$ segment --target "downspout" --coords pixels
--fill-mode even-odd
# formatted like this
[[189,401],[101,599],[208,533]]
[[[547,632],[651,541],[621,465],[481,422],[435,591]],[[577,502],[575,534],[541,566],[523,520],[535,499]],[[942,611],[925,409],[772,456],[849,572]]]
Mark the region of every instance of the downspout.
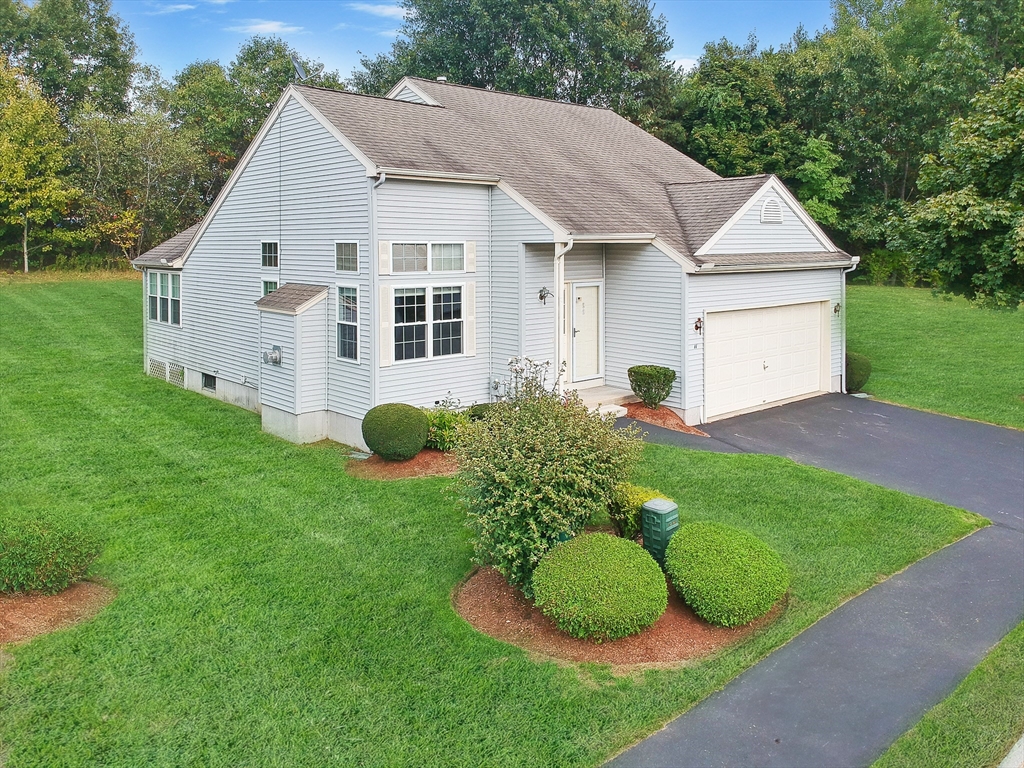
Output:
[[555,341],[556,389],[560,395],[563,391],[562,380],[560,374],[563,361],[562,334],[563,315],[565,310],[563,299],[564,291],[564,257],[574,246],[574,239],[569,237],[565,243],[555,243],[554,267],[555,321]]
[[372,184],[369,190],[368,200],[369,226],[369,268],[371,287],[369,300],[371,329],[371,347],[369,357],[371,380],[371,408],[377,404],[379,399],[379,378],[381,334],[381,313],[386,309],[379,306],[379,250],[376,215],[376,191],[386,180],[386,173],[380,172],[378,178]]
[[859,257],[853,257],[853,262],[850,267],[842,271],[841,296],[841,335],[842,343],[841,376],[841,393],[847,394],[846,383],[846,358],[847,354],[846,345],[847,340],[846,323],[846,275],[855,270],[859,263]]

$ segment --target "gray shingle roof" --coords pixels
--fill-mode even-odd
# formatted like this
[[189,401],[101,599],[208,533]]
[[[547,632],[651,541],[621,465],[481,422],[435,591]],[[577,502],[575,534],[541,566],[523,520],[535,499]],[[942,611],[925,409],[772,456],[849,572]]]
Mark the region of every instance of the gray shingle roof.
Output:
[[198,230],[201,221],[177,234],[134,259],[132,263],[139,266],[165,266],[164,261],[170,262],[178,258],[183,254]]
[[[699,263],[709,261],[725,264],[719,256],[702,258],[692,256],[769,178],[765,175],[725,179],[607,109],[589,107],[410,77],[416,87],[438,102],[437,106],[306,86],[295,86],[303,97],[378,167],[426,172],[477,175],[502,179],[571,234],[654,233],[683,255]],[[135,264],[153,265],[182,256],[196,230],[192,227],[136,259]],[[778,264],[767,254],[743,255],[749,266]],[[800,263],[812,263],[802,256],[790,255]]]
[[852,257],[848,254],[840,250],[835,252],[822,251],[806,252],[736,254],[721,255],[717,254],[704,256],[702,262],[711,263],[718,267],[807,265],[814,264],[833,264],[837,266],[850,265]]
[[572,233],[657,233],[685,252],[685,243],[674,211],[666,198],[665,183],[718,180],[717,175],[611,111],[431,81],[416,79],[415,84],[444,106],[433,106],[300,86],[300,93],[378,166],[426,171],[498,176]]
[[276,290],[264,296],[255,302],[259,310],[291,314],[295,314],[302,310],[307,304],[313,303],[328,292],[328,286],[297,283],[285,283]]
[[681,184],[666,184],[666,192],[670,203],[679,221],[690,255],[696,251],[720,229],[738,209],[758,191],[769,180],[767,174],[744,177],[717,179],[712,181]]

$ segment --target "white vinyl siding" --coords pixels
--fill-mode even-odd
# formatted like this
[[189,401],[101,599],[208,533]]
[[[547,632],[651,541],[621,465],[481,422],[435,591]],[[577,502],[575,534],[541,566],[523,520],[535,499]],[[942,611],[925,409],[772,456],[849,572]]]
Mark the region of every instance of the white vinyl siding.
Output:
[[562,292],[562,286],[556,285],[554,279],[554,260],[555,245],[528,245],[525,250],[523,309],[524,314],[523,335],[521,354],[537,362],[551,362],[554,367],[556,326],[555,322],[557,303],[555,294],[542,303],[538,297],[541,289],[546,288],[554,294]]
[[683,268],[651,245],[633,244],[607,244],[605,252],[605,385],[630,390],[627,369],[635,365],[660,365],[676,371],[677,378],[666,405],[682,406],[682,364]]
[[566,282],[598,282],[604,278],[604,244],[582,243],[576,245],[565,255],[564,276]]
[[[403,402],[418,406],[430,406],[450,392],[465,405],[490,400],[488,325],[489,290],[486,276],[489,265],[489,189],[482,185],[421,182],[390,179],[376,189],[377,236],[380,243],[465,243],[467,268],[469,260],[468,243],[474,242],[475,273],[459,277],[455,283],[439,274],[426,279],[423,272],[381,274],[381,312],[391,309],[391,317],[382,317],[380,325],[380,366],[378,370],[378,403]],[[432,323],[432,288],[463,285],[463,314],[464,350],[462,354],[400,361],[394,359],[394,333],[393,290],[398,289],[426,288],[426,323]],[[428,326],[427,341],[432,337]]]
[[[828,301],[832,307],[841,300],[842,271],[837,269],[775,272],[698,275],[688,275],[685,330],[687,377],[687,408],[697,408],[704,404],[704,336],[693,329],[697,319],[703,320],[705,312],[755,308]],[[842,317],[829,311],[830,371],[832,377],[840,375],[842,363]]]
[[295,345],[297,316],[262,311],[259,315],[261,340],[260,358],[264,352],[272,352],[274,345],[282,348],[282,359],[279,365],[260,362],[262,369],[261,374],[260,403],[290,413],[296,413],[296,352]]
[[[708,257],[717,254],[730,254],[825,251],[826,247],[799,218],[790,206],[774,190],[768,189],[747,211],[708,251]],[[761,210],[767,198],[777,201],[782,213],[782,223],[761,223]]]
[[[492,258],[490,264],[490,279],[492,292],[491,313],[491,369],[493,377],[504,379],[508,373],[507,360],[523,353],[522,321],[525,314],[525,308],[544,307],[537,297],[539,289],[544,285],[553,291],[555,287],[551,280],[534,287],[532,281],[527,280],[526,267],[529,258],[524,243],[551,243],[553,238],[552,231],[502,191],[495,188],[491,190],[491,216]],[[553,335],[554,298],[547,298],[546,309],[550,314],[550,327]],[[553,245],[543,250],[550,254],[546,262],[550,270],[553,257]]]
[[427,103],[414,91],[408,87],[404,87],[391,98],[402,101],[423,104]]
[[[363,167],[330,133],[298,104],[291,100],[243,170],[183,268],[182,294],[192,298],[182,319],[190,340],[184,365],[194,370],[217,371],[218,379],[257,386],[261,363],[257,348],[259,321],[254,302],[262,293],[262,280],[327,284],[334,282],[337,240],[358,242],[360,271],[352,280],[359,285],[362,303],[369,291],[369,250],[368,181]],[[370,406],[370,365],[336,360],[329,354],[330,409],[360,418]],[[263,269],[261,259],[261,242],[280,242],[278,269]],[[368,360],[370,326],[364,321],[360,328],[360,361]],[[328,300],[329,326],[334,322],[335,303]],[[366,318],[365,305],[359,317]]]

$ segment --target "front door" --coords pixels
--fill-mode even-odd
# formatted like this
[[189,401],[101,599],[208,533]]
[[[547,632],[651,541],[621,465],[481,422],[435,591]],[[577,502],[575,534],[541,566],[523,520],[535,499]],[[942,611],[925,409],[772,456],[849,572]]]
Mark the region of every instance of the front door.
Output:
[[581,284],[573,283],[571,293],[572,327],[570,331],[572,356],[571,367],[572,381],[577,382],[590,380],[602,377],[601,328],[602,288],[600,284]]

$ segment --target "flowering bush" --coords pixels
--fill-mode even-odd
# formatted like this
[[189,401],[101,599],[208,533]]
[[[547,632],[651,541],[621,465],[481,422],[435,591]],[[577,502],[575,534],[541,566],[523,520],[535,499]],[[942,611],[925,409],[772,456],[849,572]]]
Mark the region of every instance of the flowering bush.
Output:
[[467,411],[459,410],[460,401],[452,397],[450,391],[447,396],[439,401],[435,402],[435,407],[431,409],[424,409],[428,420],[428,431],[426,447],[446,452],[454,450],[457,438],[457,430],[459,425],[468,421],[470,417]]
[[504,400],[494,405],[484,419],[459,426],[457,452],[460,469],[455,487],[474,534],[474,559],[478,564],[494,566],[506,579],[532,597],[531,575],[545,553],[563,538],[579,533],[593,513],[603,510],[617,481],[630,475],[643,450],[638,428],[615,429],[613,416],[604,417],[587,409],[575,392],[564,395],[546,387],[550,367],[515,357],[510,363],[510,378]]

